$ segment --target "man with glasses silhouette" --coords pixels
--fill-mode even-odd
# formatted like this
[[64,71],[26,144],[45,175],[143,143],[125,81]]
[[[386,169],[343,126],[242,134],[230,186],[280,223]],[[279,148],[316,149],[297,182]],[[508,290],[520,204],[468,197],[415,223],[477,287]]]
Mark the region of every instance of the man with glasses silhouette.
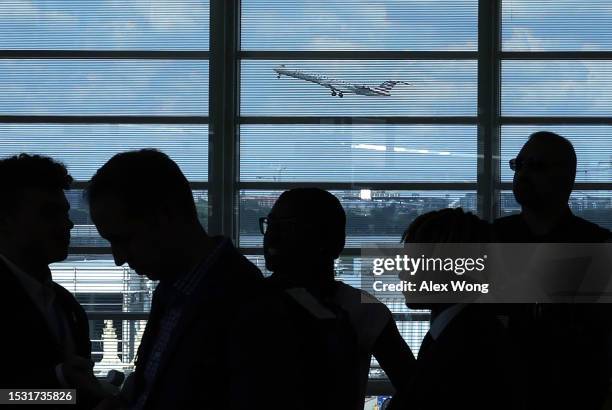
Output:
[[[608,388],[607,349],[609,328],[606,309],[601,305],[577,304],[516,304],[503,307],[509,319],[509,332],[523,360],[524,380],[526,384],[526,408],[564,408],[598,409]],[[500,242],[525,243],[595,243],[610,240],[610,231],[573,214],[568,203],[574,184],[577,166],[577,158],[573,145],[559,134],[543,131],[531,135],[515,159],[510,160],[510,168],[514,171],[513,192],[517,202],[521,205],[521,213],[497,219],[494,223],[494,240]]]
[[572,145],[568,140],[554,133],[543,131],[532,134],[515,159],[510,160],[510,168],[514,171],[513,192],[516,200],[521,206],[521,213],[501,218],[495,221],[495,230],[498,240],[505,242],[601,242],[607,240],[611,234],[608,230],[574,215],[569,208],[568,203],[575,179],[577,164],[576,154]]

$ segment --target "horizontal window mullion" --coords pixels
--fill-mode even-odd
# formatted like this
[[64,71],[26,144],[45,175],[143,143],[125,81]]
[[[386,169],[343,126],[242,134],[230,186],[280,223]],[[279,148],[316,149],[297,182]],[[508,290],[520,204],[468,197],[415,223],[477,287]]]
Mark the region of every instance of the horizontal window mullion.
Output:
[[208,124],[209,120],[208,116],[161,116],[119,115],[99,115],[95,116],[85,115],[49,115],[0,115],[0,123],[24,123],[28,124],[35,123],[62,124]]
[[149,312],[127,312],[105,311],[91,311],[86,313],[89,320],[148,320],[149,316]]
[[467,116],[426,116],[405,117],[385,116],[368,117],[338,116],[329,117],[321,116],[295,117],[247,116],[239,118],[239,124],[280,124],[284,125],[289,124],[330,124],[347,125],[345,124],[358,125],[362,124],[371,125],[379,124],[381,125],[422,124],[468,125],[474,125],[478,123],[477,117]]
[[[612,182],[578,182],[574,184],[573,191],[591,191],[612,190]],[[500,190],[512,190],[512,182],[499,182],[496,187]]]
[[439,190],[476,190],[476,182],[451,182],[447,183],[429,182],[367,182],[362,182],[238,182],[238,189],[267,190],[284,190],[301,187],[316,187],[327,190],[351,190],[360,189],[383,190],[430,191]]
[[[341,257],[362,257],[362,251],[361,247],[345,247],[340,256]],[[247,255],[251,255],[258,256],[263,255],[263,247],[238,247],[241,254]],[[399,244],[399,237],[398,242]]]
[[478,53],[470,51],[425,51],[417,52],[395,51],[243,51],[239,53],[239,58],[251,60],[288,59],[295,60],[351,60],[355,59],[362,60],[474,60],[478,58]]
[[[207,190],[209,185],[210,184],[206,181],[190,181],[189,184],[192,190]],[[78,190],[85,189],[89,186],[89,182],[87,181],[77,180],[78,181],[74,181],[71,185],[71,189],[76,189]]]
[[565,116],[561,117],[539,116],[501,116],[500,121],[501,125],[612,125],[612,117],[569,117]]
[[0,50],[0,59],[131,59],[154,60],[205,60],[209,59],[209,51],[145,51],[135,50],[131,51],[127,50],[108,50],[110,51],[102,50]]
[[553,51],[549,52],[543,51],[509,52],[502,52],[499,53],[499,57],[503,60],[612,60],[612,51],[569,51],[565,52]]
[[72,255],[111,255],[112,251],[110,247],[69,247],[69,254]]
[[[148,320],[150,314],[147,312],[126,312],[104,311],[94,311],[92,312],[87,312],[88,319],[91,320]],[[431,316],[429,312],[414,312],[402,313],[396,312],[392,314],[395,321],[429,321]]]

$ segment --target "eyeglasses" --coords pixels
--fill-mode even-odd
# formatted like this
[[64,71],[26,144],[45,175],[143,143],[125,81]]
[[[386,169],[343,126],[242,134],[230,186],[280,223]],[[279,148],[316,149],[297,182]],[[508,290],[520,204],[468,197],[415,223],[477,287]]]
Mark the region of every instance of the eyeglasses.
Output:
[[525,159],[519,158],[514,158],[509,161],[509,166],[511,170],[516,172],[521,170],[526,167],[534,171],[539,172],[543,171],[550,168],[554,166],[570,166],[564,161],[549,162],[539,159],[529,158]]
[[297,218],[293,217],[284,218],[280,218],[260,217],[259,220],[259,226],[261,234],[265,235],[268,229],[271,224],[285,224],[290,223],[294,227],[297,221]]

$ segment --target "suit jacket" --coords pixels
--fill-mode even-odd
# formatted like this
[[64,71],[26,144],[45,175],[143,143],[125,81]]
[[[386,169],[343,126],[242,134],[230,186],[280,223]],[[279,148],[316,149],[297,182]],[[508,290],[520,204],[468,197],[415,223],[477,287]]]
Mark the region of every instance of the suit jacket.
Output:
[[[8,267],[0,259],[0,325],[3,329],[0,347],[3,356],[0,374],[0,388],[35,388],[56,389],[63,388],[56,377],[55,366],[65,360],[63,350],[54,337],[43,316]],[[55,282],[56,304],[65,312],[74,340],[77,355],[91,359],[91,343],[89,337],[88,319],[83,309],[71,293]],[[77,402],[83,402],[83,408],[87,408],[81,395],[77,392]]]
[[388,410],[457,409],[503,409],[510,408],[514,389],[511,383],[512,373],[510,351],[506,343],[503,329],[487,305],[468,305],[451,321],[435,341],[423,345],[417,359],[415,375],[408,384],[397,392],[389,406]]
[[[609,356],[610,350],[611,310],[607,304],[586,304],[515,304],[497,306],[508,317],[510,337],[520,357],[522,371],[518,378],[525,381],[525,400],[529,409],[549,408],[562,409],[600,409],[608,389],[610,374]],[[497,219],[493,226],[495,240],[501,242],[534,243],[600,243],[610,239],[610,231],[574,215],[568,210],[549,234],[537,236],[532,233],[520,215],[512,215]]]
[[[231,350],[229,347],[230,329],[239,306],[244,303],[244,299],[262,277],[260,270],[238,252],[232,244],[228,241],[193,291],[183,307],[182,315],[175,327],[162,355],[144,407],[148,410],[155,409],[219,409],[228,408],[231,385],[231,373],[240,369],[230,369]],[[154,302],[151,313],[139,348],[134,377],[135,400],[142,391],[144,372],[165,307]]]

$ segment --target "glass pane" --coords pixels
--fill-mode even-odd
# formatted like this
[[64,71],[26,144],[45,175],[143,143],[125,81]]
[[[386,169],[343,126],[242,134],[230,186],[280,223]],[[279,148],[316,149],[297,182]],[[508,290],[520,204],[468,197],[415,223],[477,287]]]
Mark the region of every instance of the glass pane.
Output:
[[[74,228],[71,231],[71,236],[70,247],[108,247],[111,245],[99,236],[98,232],[89,215],[89,206],[85,199],[81,190],[71,190],[66,192],[67,197],[71,207],[70,212],[70,218],[74,224]],[[208,229],[208,191],[194,190],[193,194],[199,219],[205,229]]]
[[87,312],[103,311],[108,312],[149,312],[151,304],[152,293],[156,284],[145,277],[138,275],[127,266],[116,266],[113,259],[112,255],[70,255],[66,261],[54,263],[50,266],[54,281],[61,285],[75,295],[77,299]]
[[580,61],[504,61],[502,65],[502,113],[506,116],[609,116],[612,111],[612,62],[606,61],[578,60]]
[[565,137],[571,141],[576,151],[578,161],[576,182],[612,182],[612,138],[612,126],[503,126],[502,130],[501,159],[501,176],[503,182],[512,181],[514,173],[510,169],[508,164],[510,159],[516,157],[522,146],[533,132],[545,130],[555,132]]
[[169,125],[137,124],[111,124],[74,125],[64,124],[0,124],[0,132],[2,139],[0,146],[0,157],[5,157],[23,152],[50,156],[64,163],[75,180],[84,181],[89,180],[96,170],[115,154],[124,151],[145,148],[155,148],[169,155],[179,166],[190,181],[206,181],[208,177],[208,125],[191,125],[173,124]]
[[132,0],[128,1],[118,0],[95,1],[87,0],[3,0],[0,6],[0,49],[48,49],[71,50],[207,50],[209,45],[209,0]]
[[[476,212],[477,197],[475,192],[463,191],[377,191],[366,189],[346,191],[332,191],[340,200],[347,214],[346,243],[347,248],[357,247],[369,243],[399,243],[403,232],[418,215],[434,210],[450,207],[461,207],[467,211]],[[263,238],[259,229],[258,218],[267,216],[272,206],[282,191],[267,191],[241,190],[240,194],[239,223],[240,230],[239,243],[240,247],[261,247]]]
[[0,112],[5,115],[208,115],[208,61],[140,60],[0,60]]
[[[455,116],[476,116],[477,90],[477,61],[280,61],[242,61],[241,96],[241,115],[248,116],[432,116],[438,115]],[[388,81],[402,81],[410,84],[397,83],[393,84]],[[274,69],[283,69],[281,76]],[[292,77],[301,76],[310,80]]]
[[[608,229],[612,230],[612,191],[574,191],[570,198],[569,204],[574,214]],[[500,194],[500,214],[503,216],[520,212],[520,206],[516,202],[511,191],[502,191]]]
[[90,339],[92,343],[92,358],[95,363],[93,371],[96,376],[100,378],[105,378],[110,370],[117,370],[123,372],[127,375],[133,372],[135,368],[134,363],[138,347],[141,341],[147,321],[141,320],[96,319],[89,321],[90,331]]
[[241,125],[240,177],[242,181],[316,181],[355,182],[359,181],[380,182],[392,181],[405,182],[476,181],[477,131],[476,126],[445,126],[353,125],[348,126],[322,124],[289,126],[267,125]]
[[557,51],[612,50],[612,33],[610,29],[612,22],[612,6],[609,0],[502,0],[502,46],[505,51]]
[[478,0],[440,0],[432,1],[410,0],[379,0],[373,1],[351,0],[277,1],[243,0],[241,5],[242,21],[242,47],[246,50],[477,50]]

